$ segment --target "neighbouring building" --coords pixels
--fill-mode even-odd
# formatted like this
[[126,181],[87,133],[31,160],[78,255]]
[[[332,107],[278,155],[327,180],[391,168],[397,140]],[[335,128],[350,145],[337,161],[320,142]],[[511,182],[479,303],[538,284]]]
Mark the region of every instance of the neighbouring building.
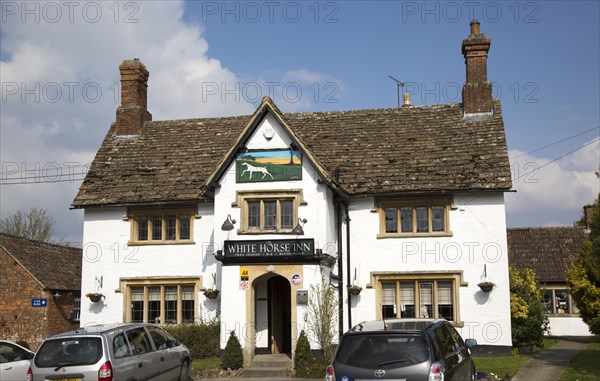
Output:
[[591,335],[588,325],[580,318],[578,309],[571,296],[566,280],[566,273],[569,267],[571,259],[579,255],[585,241],[589,238],[583,226],[573,227],[554,227],[512,228],[507,230],[509,257],[509,263],[522,270],[529,268],[536,272],[536,280],[541,284],[546,311],[550,324],[550,335],[557,336],[582,336]]
[[24,340],[35,350],[47,336],[74,329],[79,328],[82,253],[81,249],[31,240],[0,233],[0,335],[3,339],[13,341]]
[[[105,299],[96,303],[86,300],[82,307],[81,324],[142,321],[165,324],[195,322],[220,313],[223,348],[230,331],[236,330],[248,361],[255,353],[291,353],[306,316],[314,286],[337,287],[340,296],[338,328],[342,331],[364,320],[399,317],[431,317],[447,319],[489,352],[510,352],[511,338],[509,284],[504,195],[512,186],[500,101],[492,99],[491,85],[487,78],[487,56],[491,41],[479,29],[479,22],[472,22],[470,35],[461,43],[467,71],[462,103],[414,107],[407,98],[401,108],[319,112],[284,113],[266,96],[251,116],[154,121],[147,108],[148,70],[137,58],[120,64],[122,104],[71,206],[84,210],[84,234],[83,289],[104,293]],[[494,288],[483,292],[477,285],[484,280],[493,282]],[[351,294],[353,284],[363,288],[357,296]]]

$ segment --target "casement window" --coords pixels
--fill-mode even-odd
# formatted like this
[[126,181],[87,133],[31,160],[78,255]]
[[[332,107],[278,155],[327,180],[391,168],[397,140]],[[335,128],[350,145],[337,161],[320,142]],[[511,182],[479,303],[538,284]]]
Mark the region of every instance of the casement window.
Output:
[[238,191],[236,201],[232,206],[241,208],[241,221],[238,233],[243,234],[266,234],[270,233],[283,234],[290,234],[298,220],[299,216],[298,207],[307,204],[303,199],[301,190],[267,190],[263,191]]
[[193,222],[195,215],[195,208],[187,207],[189,208],[161,209],[144,209],[128,211],[128,218],[131,222],[131,237],[130,244],[162,244],[185,243],[193,243],[192,230],[193,232]]
[[462,285],[460,273],[420,274],[405,274],[382,273],[374,275],[378,293],[378,309],[377,314],[378,318],[438,318],[459,323],[459,295],[458,288]]
[[171,324],[192,323],[196,322],[196,314],[197,296],[200,282],[198,278],[193,279],[175,279],[121,280],[122,284],[121,290],[126,293],[126,322],[145,322],[161,324]]
[[377,238],[428,236],[451,236],[449,221],[450,197],[423,197],[421,198],[386,199],[378,200],[377,208],[380,218],[380,232]]
[[554,314],[558,315],[569,314],[578,314],[579,312],[574,303],[568,289],[564,288],[543,288],[543,302],[545,306],[545,314]]

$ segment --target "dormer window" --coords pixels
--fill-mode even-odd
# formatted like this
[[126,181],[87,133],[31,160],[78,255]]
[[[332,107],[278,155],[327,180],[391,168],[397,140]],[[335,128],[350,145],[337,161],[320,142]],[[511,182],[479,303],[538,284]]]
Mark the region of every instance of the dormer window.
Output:
[[380,218],[380,231],[378,238],[423,236],[452,236],[449,226],[450,197],[419,197],[417,198],[379,199],[377,208]]
[[195,214],[195,208],[187,208],[159,209],[154,208],[130,210],[128,216],[131,223],[131,238],[129,244],[161,244],[184,243],[193,243],[192,231],[193,217]]
[[238,234],[291,234],[294,227],[294,223],[299,218],[298,211],[298,207],[307,204],[303,199],[301,190],[266,190],[262,191],[238,191],[237,200],[233,205],[241,208],[241,222]]

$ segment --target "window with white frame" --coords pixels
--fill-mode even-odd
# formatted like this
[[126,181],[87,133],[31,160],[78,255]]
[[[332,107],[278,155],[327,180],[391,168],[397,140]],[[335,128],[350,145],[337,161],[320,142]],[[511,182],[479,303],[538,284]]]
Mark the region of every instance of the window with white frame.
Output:
[[236,201],[232,205],[241,208],[241,221],[238,233],[243,234],[262,234],[266,233],[283,234],[290,234],[295,226],[299,217],[298,207],[307,204],[303,199],[301,190],[265,190],[261,191],[238,191]]
[[135,209],[128,211],[128,218],[131,222],[131,238],[129,244],[161,244],[184,243],[193,243],[192,230],[193,232],[193,222],[196,211],[194,207],[178,207],[180,208],[163,209],[153,208],[139,209]]
[[544,288],[542,293],[543,297],[543,301],[545,306],[545,314],[578,314],[579,312],[574,303],[568,289],[559,287],[557,288]]
[[458,288],[461,284],[461,274],[457,273],[453,274],[447,273],[420,275],[386,274],[374,274],[378,290],[379,303],[380,307],[377,312],[378,318],[440,318],[459,323],[459,313]]
[[449,236],[452,234],[450,230],[449,223],[450,197],[412,197],[407,198],[381,199],[377,201],[377,210],[380,216],[380,232],[377,238],[403,237],[410,236]]
[[122,280],[122,289],[126,294],[126,322],[145,322],[161,324],[170,324],[193,323],[196,319],[197,291],[200,286],[200,279],[149,279],[145,281],[138,279]]

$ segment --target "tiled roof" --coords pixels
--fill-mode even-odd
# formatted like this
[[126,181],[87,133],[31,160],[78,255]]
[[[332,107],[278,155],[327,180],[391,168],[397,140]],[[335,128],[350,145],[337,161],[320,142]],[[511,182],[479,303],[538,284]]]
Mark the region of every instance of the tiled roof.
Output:
[[520,269],[529,268],[535,270],[538,281],[547,282],[564,282],[570,258],[579,254],[587,237],[581,227],[551,227],[543,228],[519,228],[507,229],[508,253],[509,263]]
[[36,279],[41,283],[43,287],[52,290],[81,290],[81,284],[82,249],[64,246],[37,241],[0,233],[0,249],[5,251],[17,261]]
[[[331,178],[339,166],[339,185],[348,196],[385,193],[477,190],[509,190],[512,184],[500,103],[496,100],[494,117],[476,121],[463,119],[461,104],[451,104],[402,108],[323,112],[286,113],[279,115],[298,139],[302,150],[309,150]],[[142,138],[113,138],[114,124],[108,132],[72,205],[76,207],[140,203],[189,201],[203,199],[203,186],[252,119],[252,116],[146,122]]]

